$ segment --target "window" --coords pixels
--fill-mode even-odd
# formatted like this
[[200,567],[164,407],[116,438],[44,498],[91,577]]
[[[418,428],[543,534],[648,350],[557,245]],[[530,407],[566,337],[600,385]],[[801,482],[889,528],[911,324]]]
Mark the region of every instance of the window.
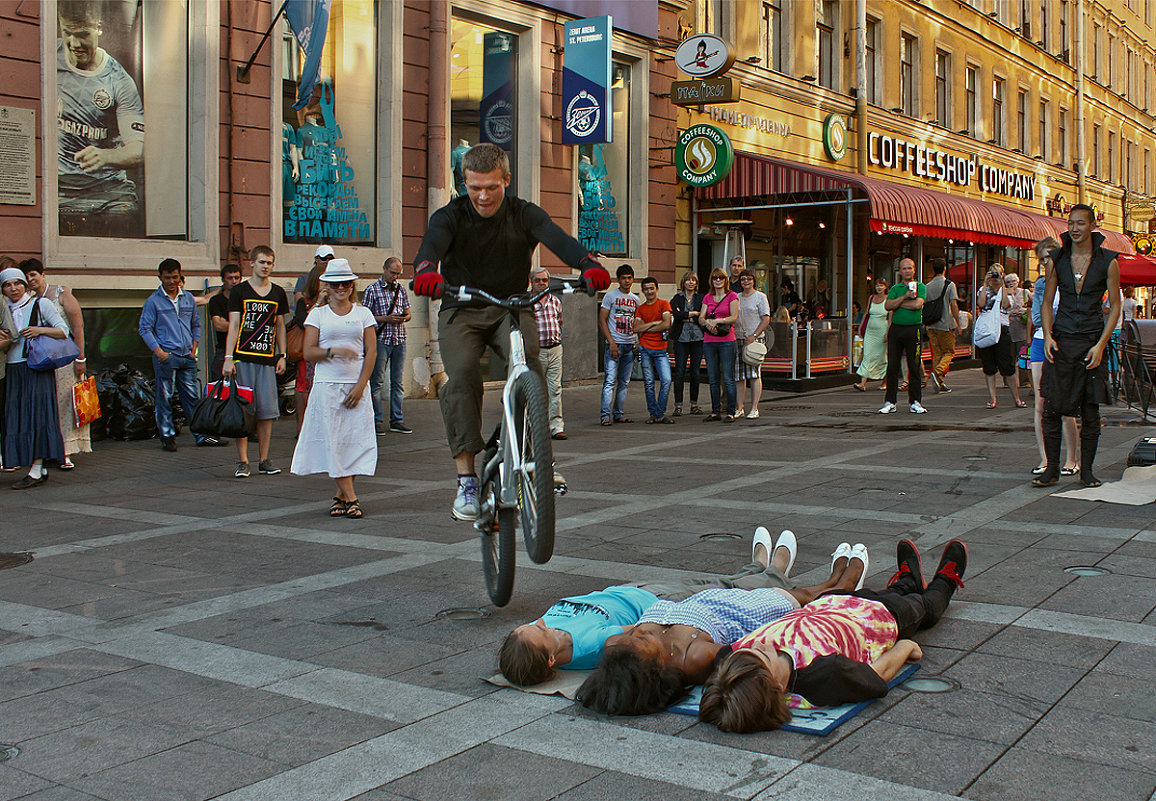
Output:
[[1027,116],[1028,110],[1028,91],[1020,89],[1017,94],[1017,142],[1019,150],[1026,155],[1029,149]]
[[827,88],[837,91],[837,70],[840,62],[836,53],[836,4],[831,0],[823,0],[820,6],[821,16],[817,19],[816,32],[816,39],[818,50],[818,83]]
[[978,95],[979,68],[969,64],[966,70],[965,97],[966,117],[966,126],[967,134],[973,138],[978,136],[978,120],[979,116]]
[[1031,39],[1031,4],[1030,0],[1020,0],[1020,18],[1021,24],[1019,33],[1025,38]]
[[878,105],[880,104],[879,91],[879,82],[878,77],[879,73],[878,50],[879,20],[868,18],[866,24],[866,45],[865,60],[866,82],[866,94],[868,102]]
[[780,73],[787,73],[789,62],[788,57],[789,31],[787,27],[787,15],[783,5],[789,0],[763,0],[761,27],[760,35],[765,65]]
[[1110,183],[1116,183],[1116,134],[1110,131],[1107,136],[1107,161],[1106,180]]
[[1004,114],[1005,92],[1005,80],[1001,78],[994,78],[992,82],[992,115],[991,142],[1000,146],[1004,146]]
[[1135,144],[1129,140],[1125,145],[1125,164],[1121,174],[1121,185],[1133,186],[1140,183],[1136,179],[1133,173],[1134,155]]
[[[1059,46],[1061,53],[1061,59],[1067,63],[1071,61],[1070,56],[1070,44],[1068,36],[1068,26],[1069,0],[1061,0],[1060,6],[1059,29]],[[1042,0],[1046,4],[1049,0]]]
[[1050,0],[1040,0],[1039,29],[1039,37],[1037,41],[1046,50],[1049,46],[1049,26]]
[[61,236],[109,237],[190,240],[189,9],[186,2],[169,3],[60,5],[57,30],[57,157],[58,231]]
[[304,109],[294,110],[304,55],[287,23],[282,23],[282,41],[286,52],[282,72],[281,108],[282,164],[282,237],[286,243],[349,245],[375,245],[376,236],[376,181],[377,141],[375,124],[377,103],[375,9],[371,0],[345,0],[332,6],[321,61],[319,81]]
[[1093,50],[1091,62],[1094,73],[1091,78],[1101,83],[1105,83],[1103,64],[1102,28],[1099,24],[1094,24],[1091,42]]
[[917,116],[917,93],[916,84],[917,56],[918,40],[913,36],[906,34],[901,35],[901,66],[900,81],[901,105],[903,112],[909,116]]
[[943,127],[950,128],[951,124],[950,110],[951,106],[950,100],[951,96],[950,85],[950,54],[941,50],[936,50],[935,94],[936,114],[936,123]]
[[464,19],[454,18],[451,25],[450,84],[450,157],[454,184],[458,197],[465,194],[464,176],[460,165],[462,156],[472,145],[487,142],[496,144],[508,153],[515,183],[519,175],[516,163],[518,131],[518,99],[517,82],[518,38],[516,34]]
[[698,30],[716,34],[725,39],[733,40],[732,9],[729,0],[706,0],[698,6],[699,10]]
[[629,141],[631,70],[630,65],[614,62],[612,69],[611,99],[614,139],[612,143],[582,145],[578,147],[577,190],[578,214],[578,238],[588,250],[609,255],[626,255],[629,226]]
[[1049,150],[1049,105],[1047,101],[1041,101],[1039,113],[1039,138],[1036,153],[1040,155],[1045,155]]
[[1109,34],[1106,57],[1106,72],[1101,82],[1106,86],[1111,87],[1115,85],[1115,64],[1116,36]]
[[1099,125],[1095,125],[1093,131],[1093,152],[1091,170],[1093,177],[1099,177],[1101,164],[1101,129]]
[[1144,149],[1144,190],[1145,194],[1152,195],[1152,190],[1151,155],[1149,149]]
[[1060,156],[1060,165],[1067,169],[1071,167],[1068,146],[1068,110],[1061,107],[1059,112],[1058,125],[1058,149]]

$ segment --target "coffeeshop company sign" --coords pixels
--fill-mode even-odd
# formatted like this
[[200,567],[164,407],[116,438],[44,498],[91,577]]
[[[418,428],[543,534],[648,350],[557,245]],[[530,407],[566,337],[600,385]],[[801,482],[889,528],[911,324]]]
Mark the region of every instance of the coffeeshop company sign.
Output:
[[734,149],[729,137],[721,130],[708,124],[699,124],[690,127],[679,136],[675,149],[675,164],[679,177],[687,184],[693,187],[707,187],[716,184],[728,175],[734,165]]

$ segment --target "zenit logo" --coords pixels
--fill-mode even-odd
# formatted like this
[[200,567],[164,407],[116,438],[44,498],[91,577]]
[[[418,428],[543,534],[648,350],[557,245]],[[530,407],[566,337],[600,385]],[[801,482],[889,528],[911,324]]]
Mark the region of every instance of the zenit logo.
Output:
[[689,185],[699,187],[711,186],[726,177],[733,165],[734,157],[733,147],[727,135],[714,126],[699,124],[688,129],[679,137],[675,150],[675,163],[680,178]]
[[567,129],[575,136],[583,137],[591,135],[597,128],[600,120],[601,108],[596,97],[583,90],[571,100],[567,107],[565,124]]

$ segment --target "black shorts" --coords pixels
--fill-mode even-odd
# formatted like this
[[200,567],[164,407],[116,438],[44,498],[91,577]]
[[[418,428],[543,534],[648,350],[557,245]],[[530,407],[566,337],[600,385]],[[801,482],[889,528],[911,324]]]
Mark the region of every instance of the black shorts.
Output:
[[1015,361],[1013,357],[1011,334],[1008,326],[1002,326],[999,340],[996,344],[986,348],[977,348],[976,352],[982,362],[982,370],[985,375],[995,375],[998,371],[1001,376],[1009,377],[1015,375]]

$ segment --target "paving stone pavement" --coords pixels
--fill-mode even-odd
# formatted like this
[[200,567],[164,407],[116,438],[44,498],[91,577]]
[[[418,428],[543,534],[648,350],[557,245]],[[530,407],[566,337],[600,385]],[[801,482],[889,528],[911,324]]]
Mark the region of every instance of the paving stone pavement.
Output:
[[[927,394],[925,416],[875,414],[883,394],[834,390],[802,395],[766,393],[760,420],[708,425],[684,416],[675,426],[597,425],[599,386],[566,388],[567,440],[554,446],[571,493],[559,499],[557,555],[541,567],[520,557],[513,601],[501,610],[488,605],[472,528],[448,519],[454,481],[435,401],[409,400],[406,417],[416,434],[381,436],[378,473],[357,482],[366,517],[359,521],[328,518],[329,479],[288,475],[232,479],[234,450],[194,448],[187,434],[173,455],[154,442],[104,442],[36,491],[0,491],[0,552],[33,552],[34,562],[0,571],[0,741],[19,750],[0,765],[0,801],[200,801],[397,801],[643,799],[907,800],[1156,800],[1156,506],[1122,507],[1058,498],[1027,485],[1037,458],[1028,410],[985,407],[978,370],[955,373],[951,395]],[[919,543],[929,572],[949,538],[968,540],[972,559],[965,586],[938,627],[923,633],[924,675],[943,675],[959,688],[937,696],[898,689],[825,739],[783,732],[731,736],[677,714],[605,719],[565,700],[497,689],[481,680],[494,671],[496,646],[512,626],[535,618],[555,599],[618,582],[732,570],[748,559],[750,533],[756,525],[794,529],[801,546],[793,576],[821,580],[838,541],[863,541],[872,551],[870,584],[883,584],[894,570],[894,542],[905,535]],[[1117,480],[1133,442],[1151,431],[1124,408],[1107,409],[1097,473]],[[274,428],[273,459],[288,468],[295,427],[286,419]],[[1063,571],[1072,565],[1098,565],[1111,572],[1084,579]],[[465,621],[438,615],[453,608],[483,609],[487,616]],[[641,385],[631,388],[627,413],[645,418]],[[741,540],[701,539],[724,531]],[[486,394],[491,417],[499,396]]]

